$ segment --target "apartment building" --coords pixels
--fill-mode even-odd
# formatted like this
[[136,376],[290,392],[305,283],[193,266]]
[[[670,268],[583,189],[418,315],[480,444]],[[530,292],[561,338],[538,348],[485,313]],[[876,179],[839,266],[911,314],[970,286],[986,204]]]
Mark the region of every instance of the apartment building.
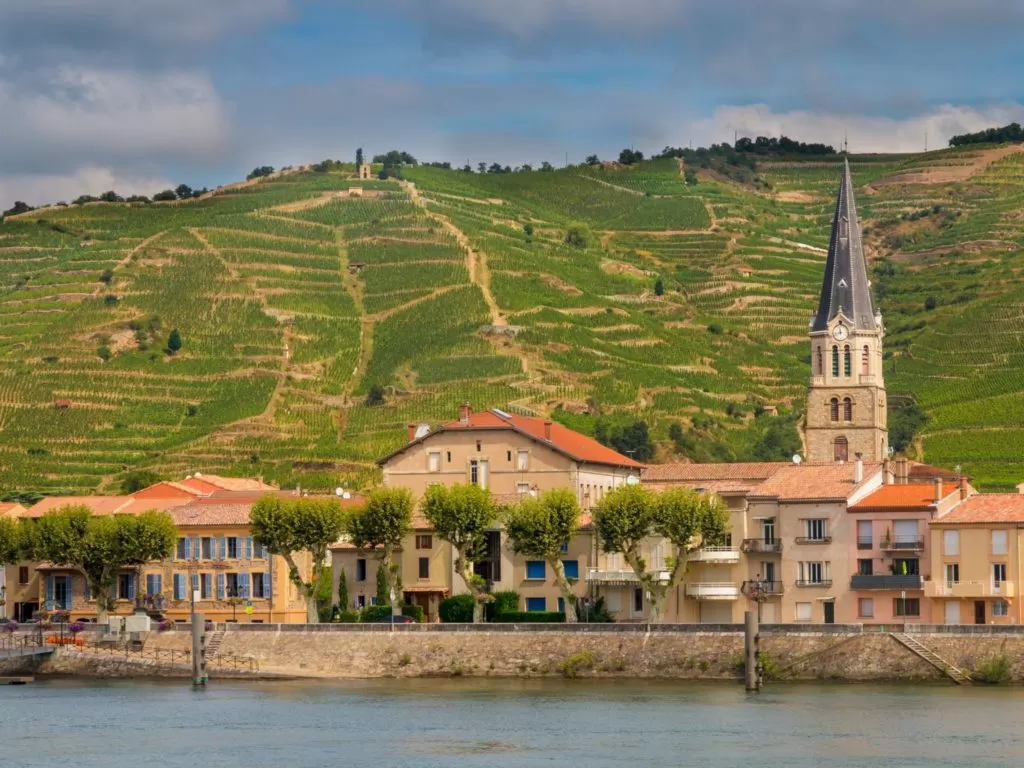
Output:
[[1024,617],[1018,593],[1022,580],[1022,557],[1024,553],[1024,494],[980,494],[968,497],[929,524],[931,581],[926,583],[926,596],[933,601],[932,613],[935,623],[956,624],[1020,624]]
[[[27,583],[29,576],[27,569],[23,573],[18,565],[9,565],[0,568],[0,619],[17,618],[14,607],[18,601],[24,599],[23,593],[28,585]],[[0,503],[0,517],[8,516],[15,518],[24,512],[24,507],[17,503]],[[23,577],[26,583],[22,583]]]

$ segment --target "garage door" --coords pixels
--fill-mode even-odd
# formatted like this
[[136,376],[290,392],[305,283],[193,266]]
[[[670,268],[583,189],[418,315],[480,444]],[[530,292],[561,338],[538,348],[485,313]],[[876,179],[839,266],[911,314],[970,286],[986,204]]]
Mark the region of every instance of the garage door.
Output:
[[702,601],[700,604],[700,623],[710,623],[727,624],[733,622],[732,615],[732,605],[731,601]]

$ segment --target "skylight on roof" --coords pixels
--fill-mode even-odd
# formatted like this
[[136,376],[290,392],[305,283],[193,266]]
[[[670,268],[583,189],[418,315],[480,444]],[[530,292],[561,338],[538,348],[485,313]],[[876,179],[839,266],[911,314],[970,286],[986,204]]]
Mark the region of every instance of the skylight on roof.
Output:
[[497,408],[493,408],[492,411],[501,417],[505,419],[511,418],[510,414],[507,413]]

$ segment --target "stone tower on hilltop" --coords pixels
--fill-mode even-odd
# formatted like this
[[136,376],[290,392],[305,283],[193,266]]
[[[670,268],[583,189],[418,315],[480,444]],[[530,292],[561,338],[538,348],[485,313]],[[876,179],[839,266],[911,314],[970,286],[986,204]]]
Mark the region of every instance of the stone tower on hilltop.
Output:
[[849,461],[859,454],[867,461],[880,461],[888,455],[887,407],[883,373],[882,351],[883,319],[873,305],[857,216],[849,165],[845,162],[834,215],[828,254],[818,310],[810,322],[811,358],[812,374],[808,393],[805,435],[808,461]]

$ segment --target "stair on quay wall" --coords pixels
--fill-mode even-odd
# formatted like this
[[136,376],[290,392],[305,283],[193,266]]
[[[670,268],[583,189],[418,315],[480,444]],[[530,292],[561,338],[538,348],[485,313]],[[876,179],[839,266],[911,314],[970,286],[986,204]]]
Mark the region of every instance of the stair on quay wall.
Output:
[[222,630],[212,632],[206,643],[206,657],[208,660],[214,658],[217,654],[223,641],[225,632]]
[[959,685],[970,685],[972,681],[970,675],[944,659],[915,638],[903,633],[892,633],[892,637],[899,643],[947,676]]

